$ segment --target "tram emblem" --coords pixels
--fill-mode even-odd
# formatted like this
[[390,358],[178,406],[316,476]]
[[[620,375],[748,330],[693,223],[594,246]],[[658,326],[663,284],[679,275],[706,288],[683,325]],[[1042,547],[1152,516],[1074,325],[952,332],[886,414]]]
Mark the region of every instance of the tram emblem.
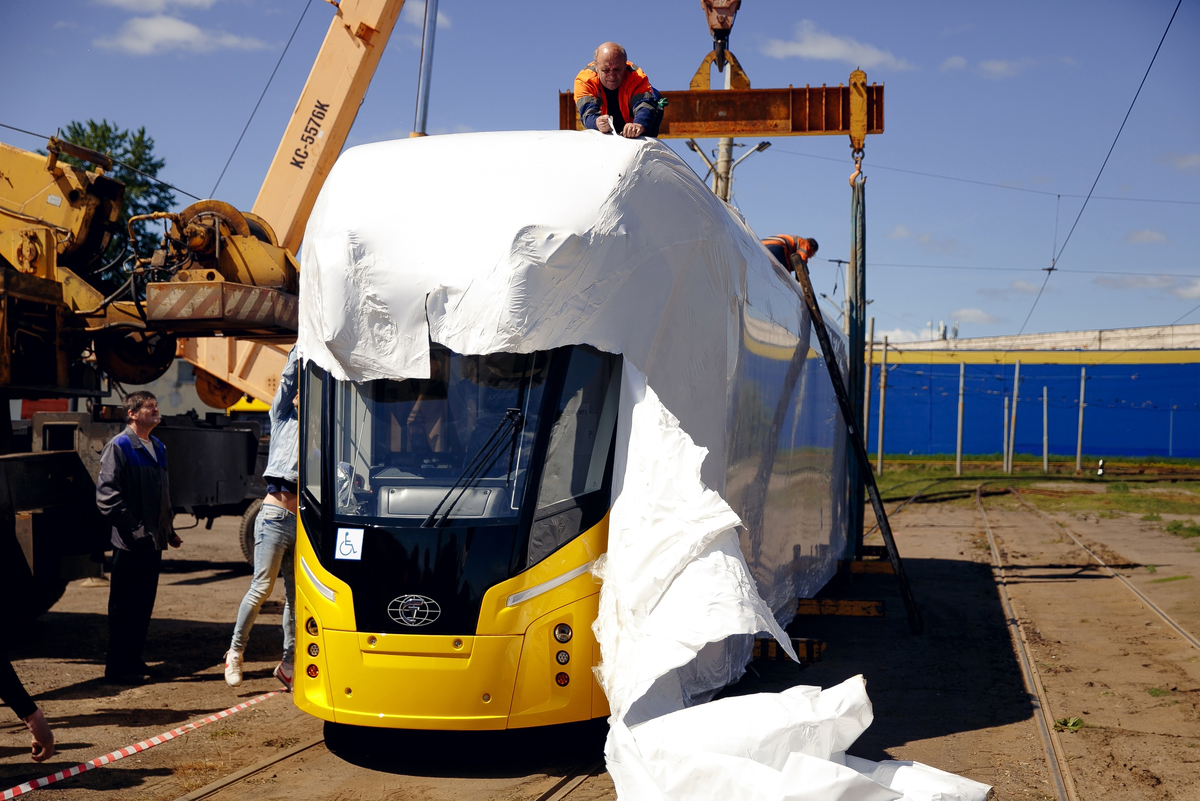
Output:
[[419,595],[405,595],[393,599],[388,606],[388,615],[396,622],[402,625],[417,627],[427,625],[435,621],[440,615],[441,610],[439,604],[431,598]]

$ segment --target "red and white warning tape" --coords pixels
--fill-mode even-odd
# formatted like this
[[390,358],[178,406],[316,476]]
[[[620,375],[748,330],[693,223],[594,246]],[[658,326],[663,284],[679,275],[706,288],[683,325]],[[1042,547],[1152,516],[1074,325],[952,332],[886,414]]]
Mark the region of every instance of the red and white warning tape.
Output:
[[138,743],[45,777],[21,784],[0,794],[0,801],[7,801],[35,790],[133,755],[173,739],[207,724],[222,719],[284,692],[280,690],[267,693],[225,710]]

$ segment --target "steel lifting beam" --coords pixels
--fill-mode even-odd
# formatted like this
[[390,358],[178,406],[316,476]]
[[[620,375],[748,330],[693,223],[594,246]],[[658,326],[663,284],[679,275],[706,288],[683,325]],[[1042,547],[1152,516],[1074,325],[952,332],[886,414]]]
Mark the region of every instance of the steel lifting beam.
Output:
[[[864,113],[865,134],[878,134],[884,131],[884,86],[873,84],[862,86],[863,93],[852,103],[852,86],[829,86],[777,89],[751,89],[667,91],[662,94],[668,101],[658,138],[729,137],[750,136],[849,135],[863,129],[856,117]],[[572,92],[559,93],[560,130],[582,130]]]

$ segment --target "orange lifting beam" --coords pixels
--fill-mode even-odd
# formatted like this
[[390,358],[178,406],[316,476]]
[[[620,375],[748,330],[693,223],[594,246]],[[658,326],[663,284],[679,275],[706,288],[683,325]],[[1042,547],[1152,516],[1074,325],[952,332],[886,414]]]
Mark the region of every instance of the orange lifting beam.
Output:
[[[884,86],[878,85],[866,86],[864,75],[857,101],[852,103],[852,86],[787,88],[783,89],[749,89],[669,91],[662,93],[668,101],[658,138],[825,135],[861,133],[855,131],[858,114],[864,114],[866,134],[878,134],[884,131]],[[560,130],[582,129],[572,93],[559,93]],[[865,95],[864,109],[860,99]]]

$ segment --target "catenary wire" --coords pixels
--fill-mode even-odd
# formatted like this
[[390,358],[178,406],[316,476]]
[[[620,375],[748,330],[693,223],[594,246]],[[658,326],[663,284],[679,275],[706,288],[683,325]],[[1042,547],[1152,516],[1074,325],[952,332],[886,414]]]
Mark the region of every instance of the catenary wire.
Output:
[[[1083,198],[1082,194],[1061,193],[1047,190],[1041,190],[998,183],[888,166],[872,163],[870,169],[875,169],[989,187],[1054,197]],[[1092,195],[1093,200],[1153,203],[1200,206],[1200,200],[1189,200],[1109,196],[1100,196]],[[773,152],[800,157],[833,162],[846,165],[845,157],[831,157],[776,148],[771,148]]]
[[[203,199],[169,183],[118,160],[112,159],[113,163],[121,166],[148,179],[167,187],[182,194],[197,200]],[[40,134],[3,123],[0,123],[0,127],[6,128],[21,133],[43,139],[49,140],[51,137]],[[69,144],[76,144],[64,139]]]
[[218,187],[240,145],[284,58],[308,10],[311,5],[312,0],[308,0],[278,60],[242,130],[209,196],[215,196]]
[[1140,83],[1089,191],[1057,254],[1053,256],[1050,266],[1046,271],[1046,277],[1023,323],[1016,336],[1019,337],[1024,331],[1036,308],[1052,274],[1071,238],[1086,208],[1111,156],[1144,86],[1182,2],[1179,0],[1172,14]]

